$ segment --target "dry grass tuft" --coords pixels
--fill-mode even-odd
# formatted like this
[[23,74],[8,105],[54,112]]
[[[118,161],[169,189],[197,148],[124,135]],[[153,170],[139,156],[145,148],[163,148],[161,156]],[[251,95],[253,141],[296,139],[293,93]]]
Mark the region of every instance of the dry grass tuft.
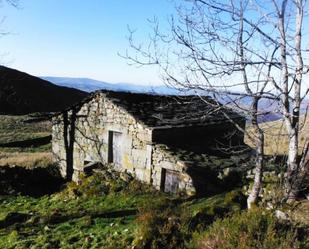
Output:
[[[261,128],[265,131],[265,155],[285,155],[288,150],[288,137],[283,120],[278,120],[276,121],[268,122],[261,124]],[[308,117],[306,120],[303,116],[300,121],[300,137],[299,139],[301,147],[299,152],[301,152],[304,145],[309,133],[309,126]],[[245,141],[249,146],[254,147],[252,142],[246,135]],[[252,134],[253,130],[250,126],[247,129],[248,132]]]
[[231,216],[216,220],[206,231],[199,234],[194,234],[193,243],[191,248],[206,249],[224,248],[225,249],[251,249],[255,248],[274,249],[299,249],[304,248],[299,240],[300,234],[296,227],[290,224],[286,224],[279,222],[271,212],[260,209],[252,210],[239,213],[235,213]]
[[302,201],[295,204],[295,208],[293,208],[293,211],[289,214],[294,222],[305,225],[306,226],[309,228],[309,201],[305,200],[306,201]]
[[6,153],[0,152],[0,166],[19,166],[27,168],[46,167],[52,164],[52,153],[47,152],[27,153],[24,152],[22,153],[15,152],[11,153]]

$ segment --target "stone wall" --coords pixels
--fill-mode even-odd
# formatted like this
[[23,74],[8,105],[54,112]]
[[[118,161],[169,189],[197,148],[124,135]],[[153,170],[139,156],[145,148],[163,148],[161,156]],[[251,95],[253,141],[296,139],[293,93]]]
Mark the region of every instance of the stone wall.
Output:
[[223,192],[236,187],[240,187],[245,180],[247,170],[252,168],[252,163],[250,153],[245,153],[231,156],[221,157],[223,156],[210,155],[206,153],[198,153],[158,144],[153,146],[152,153],[152,184],[158,189],[164,189],[163,180],[164,174],[161,173],[165,170],[170,170],[178,173],[179,181],[178,187],[179,191],[187,194],[200,196],[211,195]]
[[[214,140],[214,133],[218,138],[226,132],[234,130],[225,126],[221,129],[216,128],[217,133],[213,131],[214,126],[206,127],[192,127],[161,129],[150,128],[138,121],[124,109],[107,98],[102,92],[98,92],[91,99],[57,115],[53,118],[52,139],[52,148],[55,159],[59,165],[62,176],[77,181],[85,166],[98,161],[103,164],[109,164],[117,170],[129,172],[140,180],[152,184],[158,189],[165,189],[166,174],[174,175],[177,179],[176,189],[189,195],[195,194],[201,189],[208,189],[209,185],[217,184],[219,166],[214,163],[216,159],[212,158],[207,155],[194,150],[194,147],[198,147],[205,153],[206,149]],[[110,139],[112,132],[119,134],[118,142],[121,149],[119,164],[110,161],[110,153],[114,148]],[[183,151],[180,153],[171,149],[172,144],[177,150]],[[212,170],[213,164],[216,170]],[[220,162],[221,166],[225,164]]]
[[[53,134],[52,147],[55,158],[60,166],[61,172],[64,177],[68,177],[67,168],[71,166],[68,163],[68,158],[72,155],[68,155],[67,150],[68,147],[73,147],[72,154],[73,180],[77,179],[79,173],[83,171],[84,165],[90,162],[100,162],[104,164],[108,163],[108,137],[110,131],[121,133],[121,162],[122,168],[118,170],[125,170],[134,174],[142,181],[150,182],[151,174],[151,145],[151,130],[141,125],[131,116],[126,113],[127,112],[114,104],[99,93],[88,102],[67,112],[60,114],[53,119]],[[70,142],[70,132],[73,137]],[[69,143],[64,141],[69,140]]]
[[167,146],[163,145],[154,145],[152,151],[152,183],[157,189],[161,189],[165,186],[162,186],[163,181],[162,176],[163,178],[162,170],[170,170],[178,172],[179,179],[179,183],[178,187],[179,191],[184,192],[188,195],[195,195],[195,190],[192,179],[187,172],[187,170],[191,163],[182,161],[178,156],[169,150]]

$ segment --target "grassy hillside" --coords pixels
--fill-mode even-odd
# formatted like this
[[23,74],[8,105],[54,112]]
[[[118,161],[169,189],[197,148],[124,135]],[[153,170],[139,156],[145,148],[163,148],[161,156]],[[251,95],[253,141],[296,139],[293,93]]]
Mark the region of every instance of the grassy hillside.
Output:
[[46,166],[51,163],[51,145],[49,141],[51,133],[51,123],[49,120],[37,121],[32,121],[38,118],[32,115],[14,116],[4,115],[0,115],[0,165],[13,165],[29,167],[42,166]]
[[[230,247],[208,247],[212,248],[262,248],[269,249],[278,248],[305,248],[305,241],[303,232],[290,224],[285,226],[279,223],[270,212],[257,210],[251,212],[241,211],[244,207],[245,200],[243,195],[236,190],[206,198],[192,200],[166,194],[155,190],[135,180],[124,180],[115,171],[107,174],[97,174],[83,179],[82,184],[78,186],[73,183],[68,184],[62,191],[55,193],[50,196],[35,197],[25,196],[0,196],[0,248],[113,248],[157,249],[162,248],[174,249],[185,248],[208,248],[203,245],[207,242],[218,244],[225,240]],[[213,237],[221,233],[221,239],[214,240]],[[235,234],[239,229],[241,229],[241,233]],[[237,239],[241,234],[241,242]],[[225,224],[224,231],[221,224]],[[293,245],[287,247],[283,245]]]
[[[19,248],[119,248],[152,249],[207,248],[244,249],[263,248],[267,249],[280,248],[309,248],[308,236],[309,232],[309,203],[299,203],[291,213],[292,223],[282,224],[274,217],[273,213],[260,208],[250,212],[244,211],[246,198],[239,189],[199,199],[190,199],[179,196],[171,196],[153,189],[152,187],[138,182],[128,175],[115,172],[111,170],[104,170],[89,177],[84,177],[79,185],[72,183],[65,184],[60,180],[49,174],[55,170],[51,164],[50,143],[37,144],[38,139],[49,136],[51,131],[51,121],[32,122],[34,117],[30,115],[22,116],[0,116],[0,176],[0,248],[8,249]],[[5,167],[4,165],[15,165],[24,167]]]
[[[287,153],[288,146],[287,133],[286,131],[284,122],[281,120],[276,120],[278,121],[274,121],[263,123],[261,124],[261,128],[264,130],[265,134],[265,153],[268,155],[282,155]],[[303,116],[301,119],[301,123],[300,144],[301,145],[300,152],[301,152],[303,146],[309,133],[309,121],[307,117],[306,121]],[[252,141],[250,141],[246,136],[245,141],[248,145],[253,146]],[[250,126],[246,129],[250,132],[252,132],[252,128]]]
[[34,76],[12,69],[0,65],[0,114],[24,114],[36,112],[49,112],[60,111],[79,101],[88,95],[86,93],[76,89],[58,86]]
[[20,116],[6,115],[0,115],[0,144],[8,143],[15,141],[22,141],[30,139],[42,137],[50,135],[51,131],[51,121],[47,120],[36,122],[31,122],[31,120],[35,120],[35,116],[27,115]]

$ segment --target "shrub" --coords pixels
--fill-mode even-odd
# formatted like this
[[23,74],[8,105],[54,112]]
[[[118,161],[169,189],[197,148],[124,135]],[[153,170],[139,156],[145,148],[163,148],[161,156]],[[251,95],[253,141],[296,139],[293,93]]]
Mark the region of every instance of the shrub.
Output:
[[159,249],[164,248],[175,249],[184,248],[184,235],[181,231],[181,223],[179,218],[177,214],[173,213],[171,209],[164,210],[156,210],[150,211],[143,213],[137,218],[138,228],[133,245],[134,243],[135,248],[143,249],[144,248]]
[[266,249],[292,249],[301,248],[298,240],[297,239],[297,230],[290,226],[281,224],[278,221],[271,213],[260,209],[253,210],[236,213],[231,216],[221,219],[216,220],[205,232],[199,234],[195,234],[194,237],[189,246],[190,248],[207,249],[205,248],[220,249],[249,249],[253,248]]
[[245,198],[239,189],[223,194],[211,197],[189,201],[181,198],[170,199],[162,197],[156,197],[156,201],[153,200],[139,207],[140,214],[136,221],[138,226],[137,232],[135,236],[134,245],[137,248],[149,248],[153,249],[162,248],[167,248],[171,249],[176,248],[186,248],[185,245],[186,241],[190,240],[191,236],[194,231],[202,231],[218,218],[223,217],[229,213],[240,210],[245,202]]
[[127,185],[124,190],[127,193],[143,194],[148,193],[153,193],[154,195],[158,193],[158,191],[154,189],[154,187],[148,184],[143,183],[140,181],[136,179],[132,179]]
[[218,218],[224,217],[230,213],[239,211],[243,209],[246,205],[246,198],[240,190],[234,190],[223,194],[214,196],[193,201],[192,203],[184,203],[183,208],[182,217],[183,223],[187,224],[189,232],[205,230],[212,222]]

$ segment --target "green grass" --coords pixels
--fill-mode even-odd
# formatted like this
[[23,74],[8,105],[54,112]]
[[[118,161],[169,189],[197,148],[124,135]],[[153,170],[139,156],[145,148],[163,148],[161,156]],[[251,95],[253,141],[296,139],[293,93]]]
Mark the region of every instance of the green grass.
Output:
[[[205,230],[205,231],[194,234],[193,238],[188,245],[189,248],[198,248],[196,249],[211,248],[238,249],[253,249],[257,248],[272,249],[274,248],[279,249],[294,249],[309,248],[308,239],[295,226],[276,219],[272,212],[262,209],[257,208],[252,210],[234,213],[231,215],[222,219],[218,219]],[[299,239],[303,237],[301,242]]]
[[[214,224],[221,221],[229,230],[229,224],[233,224],[237,229],[241,229],[242,225],[257,220],[256,214],[239,216],[243,212],[245,197],[237,190],[205,198],[189,200],[182,197],[173,196],[154,190],[151,186],[145,185],[135,180],[125,182],[119,179],[110,179],[98,174],[85,178],[80,186],[70,182],[59,192],[49,196],[44,196],[36,198],[28,196],[0,196],[0,242],[0,248],[128,248],[149,248],[154,249],[165,248],[174,249],[191,247],[208,238],[209,234],[216,234],[219,226]],[[278,238],[268,229],[260,231],[266,234],[268,230],[274,237],[274,241],[283,241],[284,232]],[[11,220],[13,215],[22,216],[21,220]],[[235,220],[224,221],[235,216]],[[258,227],[255,222],[253,228]]]
[[[131,240],[136,226],[134,222],[135,217],[131,215],[118,218],[105,218],[95,217],[95,213],[113,210],[125,209],[135,207],[138,200],[132,200],[128,197],[118,196],[81,198],[65,200],[61,201],[54,198],[43,197],[38,199],[26,197],[18,197],[5,200],[7,204],[1,205],[1,214],[2,220],[8,214],[14,212],[33,214],[29,221],[23,224],[0,230],[0,248],[14,248],[18,247],[23,248],[40,248],[49,245],[49,248],[80,248],[88,244],[95,248],[101,248],[98,246],[103,246],[106,240],[112,240],[114,235],[118,235],[114,239],[113,243],[122,243],[122,240]],[[52,218],[56,213],[60,213],[62,217],[68,217],[58,224],[54,224]],[[73,218],[82,213],[85,214],[78,218]]]
[[[197,220],[196,215],[206,210],[214,217],[219,209],[218,217],[224,213],[220,211],[228,212],[232,210],[227,206],[238,206],[237,210],[240,210],[240,204],[227,202],[225,194],[193,201],[189,201],[160,192],[135,180],[126,183],[119,179],[113,180],[103,179],[99,174],[83,179],[83,183],[78,186],[71,182],[61,191],[50,196],[44,196],[37,198],[26,196],[0,196],[0,224],[7,220],[9,216],[16,213],[26,215],[26,221],[9,224],[0,230],[0,248],[130,248],[134,245],[141,246],[141,240],[152,240],[154,245],[165,245],[169,242],[168,238],[162,242],[163,236],[174,234],[173,229],[168,227],[171,217],[178,216],[177,221],[184,228],[178,234],[177,246],[183,245],[184,239],[190,232],[192,220]],[[154,224],[159,220],[158,226],[151,226],[151,236],[145,237],[145,225],[148,226],[150,221],[142,219],[152,212]],[[118,217],[108,217],[116,211],[123,211]],[[217,205],[223,209],[213,208]]]
[[0,225],[10,214],[19,213],[28,215],[26,222],[18,222],[0,230],[0,248],[115,248],[121,248],[132,243],[137,226],[135,214],[119,214],[120,217],[108,218],[105,216],[116,211],[137,210],[144,205],[158,206],[161,201],[165,201],[168,197],[164,194],[156,191],[135,181],[133,181],[126,185],[121,180],[117,180],[103,183],[97,180],[101,177],[96,175],[86,179],[83,185],[78,186],[73,183],[68,184],[61,192],[48,196],[37,198],[26,196],[4,196],[0,197]]
[[9,115],[0,115],[0,144],[5,143],[16,141],[20,141],[34,138],[43,137],[51,134],[51,122],[47,121],[36,122],[30,123],[24,122],[34,117],[27,115],[15,116]]
[[[96,174],[90,177],[82,179],[82,185],[71,183],[67,184],[60,192],[36,198],[28,196],[0,196],[0,248],[108,248],[116,249],[121,248],[151,249],[168,248],[208,248],[203,246],[204,242],[217,242],[216,236],[220,234],[220,240],[228,242],[230,247],[221,244],[218,248],[252,248],[259,243],[263,243],[265,249],[274,249],[270,245],[289,245],[291,238],[300,240],[297,245],[301,244],[303,238],[294,236],[294,226],[284,226],[286,230],[276,230],[280,225],[269,212],[266,218],[256,213],[248,213],[243,210],[245,206],[245,198],[239,190],[223,193],[205,198],[189,200],[181,197],[167,195],[137,181],[133,180],[128,183],[123,181],[118,177],[111,179]],[[4,143],[25,140],[49,135],[51,130],[50,122],[24,123],[30,116],[0,116],[0,143]],[[42,166],[51,164],[50,144],[31,148],[0,148],[0,165],[16,165],[30,168],[36,166]],[[298,211],[294,210],[292,217],[296,224],[302,224],[308,228],[308,205],[301,205]],[[252,233],[242,235],[243,243],[237,244],[237,236],[246,226]],[[270,239],[265,242],[256,237],[251,236],[256,232]],[[255,241],[252,247],[246,245],[246,239]],[[264,229],[259,229],[260,222],[264,224],[270,224]],[[11,221],[15,214],[20,220]],[[227,233],[221,233],[220,227],[224,228]],[[285,242],[285,235],[288,235]]]
[[[51,134],[51,123],[52,122],[48,121],[33,122],[29,123],[25,121],[33,119],[33,116],[29,115],[14,116],[10,115],[0,115],[0,144],[2,144],[19,141],[23,141],[31,139],[43,137],[47,136]],[[26,148],[16,147],[0,147],[0,152],[12,153],[15,152],[32,152],[30,153],[39,152],[43,152],[50,151],[51,147],[52,146],[49,144],[39,146]]]
[[47,152],[51,151],[51,143],[48,144],[40,145],[41,146],[29,147],[24,148],[20,147],[0,147],[0,152],[8,154],[11,153],[16,153],[14,152],[23,153],[36,153]]
[[[0,115],[0,144],[3,144],[12,142],[23,141],[31,139],[45,137],[51,135],[51,121],[44,121],[28,123],[29,122],[25,122],[34,118],[33,115],[23,115],[19,116],[5,115]],[[43,166],[51,164],[51,143],[42,145],[26,147],[0,147],[0,166],[9,165],[16,165],[29,168],[33,166],[39,165]]]

